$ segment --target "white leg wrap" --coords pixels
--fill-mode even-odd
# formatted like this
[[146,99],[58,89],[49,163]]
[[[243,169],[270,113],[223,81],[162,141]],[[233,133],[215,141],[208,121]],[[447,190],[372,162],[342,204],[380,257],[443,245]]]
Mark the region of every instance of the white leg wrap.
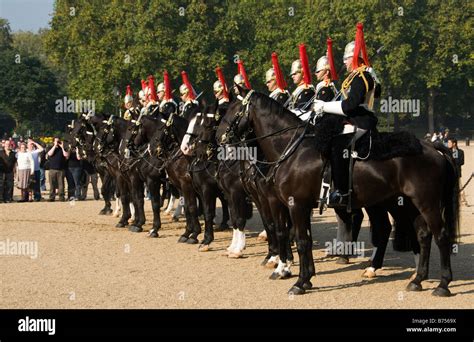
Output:
[[233,229],[233,234],[232,241],[230,245],[227,249],[228,252],[232,251],[236,248],[238,237],[238,229]]

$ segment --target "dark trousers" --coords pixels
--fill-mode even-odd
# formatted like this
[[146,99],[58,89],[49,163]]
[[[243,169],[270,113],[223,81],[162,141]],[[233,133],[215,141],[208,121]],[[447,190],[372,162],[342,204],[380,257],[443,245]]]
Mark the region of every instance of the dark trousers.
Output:
[[49,170],[50,196],[49,194],[50,199],[55,199],[56,193],[56,188],[58,191],[58,193],[60,200],[64,200],[64,170]]
[[98,177],[97,173],[91,174],[87,174],[89,173],[85,172],[86,176],[86,179],[82,187],[82,198],[85,199],[87,198],[88,187],[89,183],[91,183],[93,188],[94,198],[96,200],[100,199],[100,193],[98,187]]
[[74,187],[75,187],[74,183],[74,179],[71,172],[69,168],[66,168],[64,172],[67,184],[67,197],[68,199],[74,196]]
[[[70,166],[69,171],[72,177],[73,183],[73,196],[77,199],[79,199],[81,195],[81,178],[82,168],[78,167],[71,168]],[[71,197],[71,194],[69,193],[69,189],[68,189],[69,197]],[[68,186],[69,188],[69,179],[68,181]]]
[[40,190],[42,191],[46,191],[46,173],[45,175],[46,170],[44,168],[40,168]]
[[13,172],[0,172],[0,201],[12,201],[13,197],[14,180],[14,176]]
[[41,190],[40,186],[41,174],[40,170],[36,170],[38,171],[34,171],[34,177],[35,181],[33,187],[34,200],[40,200],[41,198]]

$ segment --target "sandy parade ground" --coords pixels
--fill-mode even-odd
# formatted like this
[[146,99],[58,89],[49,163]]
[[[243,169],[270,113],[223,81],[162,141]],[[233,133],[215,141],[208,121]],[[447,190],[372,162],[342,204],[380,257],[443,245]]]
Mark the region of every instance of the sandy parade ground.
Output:
[[[384,269],[377,271],[378,278],[366,279],[361,276],[372,250],[366,214],[360,238],[365,244],[365,257],[352,259],[349,265],[337,265],[334,257],[326,257],[325,244],[336,237],[336,220],[333,210],[326,211],[323,216],[313,214],[312,227],[314,243],[313,252],[317,274],[312,280],[314,288],[303,296],[288,296],[287,292],[296,279],[299,264],[295,247],[294,251],[296,264],[292,268],[293,278],[285,280],[269,280],[271,270],[260,266],[267,249],[266,242],[260,242],[255,238],[263,228],[257,210],[247,225],[247,246],[243,259],[230,259],[223,254],[232,237],[231,231],[215,233],[215,240],[209,252],[198,252],[197,245],[177,244],[178,238],[184,230],[184,217],[178,222],[171,222],[171,217],[162,213],[163,226],[158,239],[147,238],[147,233],[132,233],[125,229],[114,228],[119,219],[111,216],[99,216],[98,212],[103,206],[103,202],[90,199],[78,202],[50,202],[0,204],[0,240],[4,245],[23,241],[30,242],[29,256],[4,252],[0,257],[0,308],[313,308],[417,308],[474,308],[474,180],[466,189],[467,199],[471,206],[461,208],[461,238],[457,253],[452,256],[454,279],[450,286],[453,296],[449,298],[434,297],[431,293],[439,281],[439,256],[437,248],[433,241],[429,280],[423,282],[424,291],[415,293],[404,290],[414,269],[414,261],[411,253],[394,252],[390,243],[387,252]],[[459,146],[465,150],[466,163],[463,169],[463,185],[474,170],[474,146]],[[149,230],[152,216],[150,202],[145,201],[148,223],[143,228]]]

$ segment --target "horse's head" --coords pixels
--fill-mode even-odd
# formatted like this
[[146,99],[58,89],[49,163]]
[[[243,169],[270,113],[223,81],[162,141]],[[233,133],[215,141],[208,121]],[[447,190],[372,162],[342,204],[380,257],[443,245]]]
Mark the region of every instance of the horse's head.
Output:
[[129,151],[134,149],[142,144],[144,140],[143,137],[143,128],[142,130],[144,114],[140,114],[136,120],[131,120],[127,127],[119,146],[119,154],[125,155],[127,150]]
[[159,111],[163,116],[163,117],[168,118],[172,115],[170,114],[177,114],[178,109],[178,105],[176,104],[174,100],[170,100],[166,101],[163,101],[161,104],[160,102]]
[[237,89],[238,93],[237,97],[231,102],[223,119],[222,119],[216,132],[216,137],[220,144],[226,144],[234,141],[244,139],[249,132],[250,128],[249,123],[250,101],[254,91],[240,87],[237,83],[233,86]]
[[218,106],[217,102],[213,105],[207,107],[205,111],[202,115],[202,119],[200,125],[200,129],[196,133],[196,137],[194,145],[195,154],[199,160],[207,160],[211,159],[214,155],[217,147],[216,138],[216,130],[220,122],[221,118],[218,113]]
[[114,142],[115,130],[115,125],[114,123],[116,118],[113,114],[108,119],[102,118],[93,120],[95,124],[96,129],[97,133],[94,142],[93,147],[94,145],[94,150],[98,153],[102,153],[106,147],[108,147]]

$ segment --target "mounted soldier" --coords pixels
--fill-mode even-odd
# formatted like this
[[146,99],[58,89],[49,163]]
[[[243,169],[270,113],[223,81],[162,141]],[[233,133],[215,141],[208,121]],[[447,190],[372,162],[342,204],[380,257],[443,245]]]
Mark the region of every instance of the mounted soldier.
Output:
[[369,130],[374,130],[378,121],[373,112],[373,105],[376,86],[376,76],[370,67],[363,35],[363,26],[360,22],[357,26],[356,40],[345,45],[343,60],[349,74],[342,84],[341,92],[343,100],[339,101],[326,102],[316,99],[313,108],[316,113],[329,113],[347,117],[342,134],[333,138],[331,153],[331,166],[335,190],[329,196],[329,207],[344,207],[348,204],[349,182],[349,170],[351,158],[348,145],[352,144]]
[[200,105],[196,99],[196,93],[190,81],[186,72],[182,70],[181,74],[183,83],[179,89],[182,102],[182,106],[180,106],[180,116],[184,117],[188,122],[191,118],[191,116],[195,111],[195,109]]
[[327,40],[327,54],[319,58],[316,65],[315,72],[316,77],[319,82],[316,87],[316,100],[329,101],[333,100],[337,93],[337,90],[333,82],[337,80],[338,76],[335,68],[332,50],[332,41],[329,37]]
[[247,89],[251,89],[251,85],[250,85],[246,71],[242,60],[239,59],[237,62],[238,68],[238,73],[235,75],[233,80],[234,82],[233,90],[237,97],[240,99],[240,94],[238,89],[236,85],[240,86],[242,88]]
[[305,44],[300,44],[299,48],[300,58],[292,63],[290,76],[292,77],[294,83],[297,87],[296,88],[291,95],[291,96],[288,108],[291,110],[297,110],[302,111],[309,110],[309,104],[315,95],[315,91],[314,87],[311,83],[311,76]]
[[124,105],[126,109],[124,116],[123,116],[125,120],[135,120],[139,117],[140,113],[140,111],[138,107],[134,106],[134,102],[133,95],[130,85],[127,85],[125,98],[124,99]]
[[154,79],[153,75],[149,75],[148,78],[148,84],[145,89],[144,94],[145,92],[145,99],[146,105],[142,109],[141,114],[146,115],[152,115],[158,106],[158,100],[156,91],[155,86]]
[[214,82],[213,87],[214,94],[218,102],[218,115],[224,115],[229,105],[229,95],[227,87],[223,73],[221,68],[219,66],[215,69],[218,80]]
[[159,104],[159,108],[160,112],[170,114],[174,114],[178,112],[178,107],[177,102],[173,99],[171,86],[168,72],[165,70],[163,74],[163,78],[164,82],[163,81],[164,91],[163,89],[162,91],[160,86],[158,90],[159,92],[159,97],[163,91],[163,96],[160,100]]
[[273,67],[267,70],[265,77],[265,81],[269,91],[270,91],[269,97],[275,100],[281,104],[286,106],[290,97],[289,93],[286,89],[287,85],[280,67],[277,54],[274,51],[272,54],[272,63]]

